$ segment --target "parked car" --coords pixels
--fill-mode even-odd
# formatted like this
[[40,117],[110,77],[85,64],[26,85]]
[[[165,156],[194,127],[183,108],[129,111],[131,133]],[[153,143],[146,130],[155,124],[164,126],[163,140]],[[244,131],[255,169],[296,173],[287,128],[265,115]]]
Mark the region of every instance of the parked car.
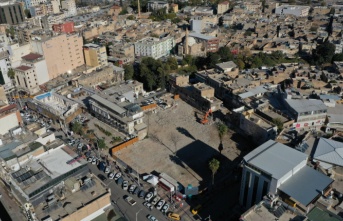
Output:
[[147,219],[150,221],[159,221],[152,215],[147,215]]
[[83,143],[79,143],[77,147],[78,149],[82,149],[83,145]]
[[88,162],[92,162],[93,158],[91,157],[90,156],[87,160]]
[[110,167],[108,166],[106,167],[104,172],[107,174],[110,172]]
[[158,210],[162,210],[161,209],[165,203],[165,201],[163,200],[161,200],[157,203],[156,207]]
[[118,185],[122,185],[122,184],[124,180],[122,177],[119,177],[116,181]]
[[138,195],[139,191],[140,193],[140,188],[139,187],[135,188],[135,189],[132,194],[137,195]]
[[181,220],[181,216],[178,214],[171,212],[169,212],[167,216],[169,217],[167,218],[170,218],[174,220],[179,220],[177,221]]
[[150,210],[154,209],[153,208],[153,205],[150,203],[146,201],[142,204],[145,206]]
[[166,205],[165,203],[161,210],[162,213],[166,213],[167,212],[169,208],[169,204],[166,203]]
[[98,178],[103,181],[107,180],[107,179],[104,175],[100,174],[99,173]]
[[152,205],[156,205],[157,203],[160,199],[160,197],[159,196],[155,196],[152,201],[151,203]]
[[148,192],[145,196],[144,200],[145,198],[145,201],[150,201],[151,199],[154,195],[152,192]]
[[124,182],[123,180],[122,187],[125,191],[126,190],[128,189],[128,185],[129,185],[128,181],[125,180]]
[[139,198],[144,198],[145,194],[146,194],[144,190],[141,190],[138,195]]
[[97,164],[97,158],[93,157],[92,162],[93,165]]
[[109,179],[113,179],[115,175],[115,174],[116,173],[112,172],[110,173],[109,174]]
[[131,184],[133,185],[130,185],[128,192],[132,194],[133,193],[137,186],[135,184]]
[[114,179],[117,180],[123,175],[119,172],[115,174]]

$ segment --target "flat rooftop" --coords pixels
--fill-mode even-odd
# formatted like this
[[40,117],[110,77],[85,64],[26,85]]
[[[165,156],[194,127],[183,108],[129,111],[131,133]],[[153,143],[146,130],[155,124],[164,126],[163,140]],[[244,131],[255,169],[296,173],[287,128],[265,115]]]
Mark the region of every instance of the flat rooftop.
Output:
[[285,100],[292,109],[293,109],[298,113],[310,112],[315,111],[326,111],[327,109],[326,105],[320,100],[315,100],[301,99],[297,100],[293,99],[285,99]]
[[34,191],[38,189],[52,180],[60,176],[65,174],[78,167],[87,163],[86,159],[79,158],[77,154],[68,147],[64,146],[55,149],[51,149],[45,152],[37,157],[32,159],[28,161],[22,165],[22,169],[11,174],[13,179],[20,188],[28,195]]
[[247,118],[251,121],[263,128],[266,129],[273,127],[274,126],[267,121],[255,113],[254,113],[252,114],[251,114],[250,118]]

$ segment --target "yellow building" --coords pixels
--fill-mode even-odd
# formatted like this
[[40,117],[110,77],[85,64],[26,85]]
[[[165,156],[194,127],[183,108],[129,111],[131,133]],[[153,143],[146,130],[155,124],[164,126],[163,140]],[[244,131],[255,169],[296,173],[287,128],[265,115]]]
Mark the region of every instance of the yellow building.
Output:
[[177,13],[178,11],[178,4],[173,4],[175,3],[171,4],[171,6],[172,12]]
[[219,3],[218,2],[217,10],[217,14],[223,14],[229,10],[229,2],[227,1]]
[[86,65],[92,67],[100,67],[107,66],[108,63],[106,51],[106,47],[104,46],[100,46],[96,44],[91,43],[90,44],[86,44],[83,48]]

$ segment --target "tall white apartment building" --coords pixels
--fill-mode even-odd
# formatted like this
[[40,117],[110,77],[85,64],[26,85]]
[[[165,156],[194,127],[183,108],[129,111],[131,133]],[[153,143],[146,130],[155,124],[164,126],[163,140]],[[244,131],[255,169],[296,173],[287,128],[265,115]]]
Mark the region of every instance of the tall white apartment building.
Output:
[[140,40],[138,41],[134,44],[135,48],[135,56],[146,56],[153,57],[155,60],[164,56],[168,56],[175,45],[174,38],[169,36],[170,37],[160,38],[148,37]]
[[75,0],[65,0],[61,2],[61,6],[62,10],[66,10],[65,13],[66,17],[70,17],[78,15],[77,14],[77,12]]
[[297,17],[304,17],[308,16],[310,8],[310,6],[306,6],[288,5],[280,5],[282,6],[277,6],[275,10],[275,14],[278,15],[293,15]]

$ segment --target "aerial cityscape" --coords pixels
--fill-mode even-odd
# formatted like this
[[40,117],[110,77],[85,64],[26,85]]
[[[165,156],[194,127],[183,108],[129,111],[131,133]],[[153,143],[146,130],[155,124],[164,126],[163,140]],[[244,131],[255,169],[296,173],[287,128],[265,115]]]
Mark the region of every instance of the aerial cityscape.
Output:
[[234,221],[343,221],[343,1],[338,0],[66,0],[0,0],[0,221]]

